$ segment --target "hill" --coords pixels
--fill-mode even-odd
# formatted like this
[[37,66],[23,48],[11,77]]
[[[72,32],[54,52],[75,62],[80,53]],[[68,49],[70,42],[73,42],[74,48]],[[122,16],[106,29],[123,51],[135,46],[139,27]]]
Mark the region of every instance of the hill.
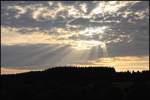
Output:
[[1,75],[1,97],[5,100],[18,100],[22,99],[29,100],[78,100],[111,100],[111,99],[116,100],[131,100],[135,99],[140,100],[145,100],[146,98],[150,98],[149,94],[150,92],[150,72],[148,71],[129,73],[131,72],[116,72],[114,68],[106,67],[75,67],[69,66],[71,67],[67,67],[63,66],[65,67],[58,67],[45,70],[46,71],[30,72],[25,73],[10,75]]

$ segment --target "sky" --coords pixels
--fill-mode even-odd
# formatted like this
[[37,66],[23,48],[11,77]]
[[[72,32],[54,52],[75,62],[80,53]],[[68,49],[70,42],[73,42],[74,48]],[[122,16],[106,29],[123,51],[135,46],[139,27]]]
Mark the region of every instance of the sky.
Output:
[[149,65],[149,1],[35,1],[1,1],[1,68],[2,72],[7,73],[17,71],[44,69],[45,68],[55,66],[69,65],[88,66],[110,66],[114,67],[118,71],[135,70],[147,70]]

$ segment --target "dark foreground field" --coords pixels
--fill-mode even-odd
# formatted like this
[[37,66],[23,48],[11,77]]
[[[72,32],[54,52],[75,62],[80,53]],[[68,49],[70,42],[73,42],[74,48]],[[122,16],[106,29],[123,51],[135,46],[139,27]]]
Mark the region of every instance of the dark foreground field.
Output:
[[150,72],[148,71],[132,73],[126,72],[121,72],[123,73],[115,72],[116,71],[112,68],[92,67],[87,68],[65,67],[58,67],[39,72],[30,72],[21,74],[13,75],[1,75],[1,94],[0,99],[3,100],[150,100]]

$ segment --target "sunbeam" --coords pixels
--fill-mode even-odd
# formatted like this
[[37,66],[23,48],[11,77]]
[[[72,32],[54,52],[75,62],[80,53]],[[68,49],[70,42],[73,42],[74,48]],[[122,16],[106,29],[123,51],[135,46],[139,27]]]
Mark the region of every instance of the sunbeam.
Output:
[[[119,66],[123,69],[125,68],[120,66],[131,66],[135,65],[134,69],[140,68],[138,64],[145,66],[149,65],[148,64],[136,62],[137,63],[129,62],[124,62],[119,59],[120,63],[119,62],[115,63],[112,57],[125,57],[129,56],[133,59],[143,56],[148,56],[149,54],[149,6],[147,1],[107,1],[97,1],[81,2],[79,1],[75,2],[69,1],[65,2],[61,1],[57,2],[58,1],[48,1],[30,2],[30,4],[26,1],[22,2],[16,1],[17,2],[2,1],[1,26],[1,62],[2,62],[1,66],[6,67],[13,67],[11,68],[20,67],[30,69],[34,67],[37,68],[43,68],[47,66],[51,66],[76,64],[80,64],[86,65],[91,64],[96,65],[115,66]],[[118,69],[120,67],[114,67]]]
[[100,47],[102,48],[103,52],[103,57],[108,57],[107,45],[103,42],[100,42]]

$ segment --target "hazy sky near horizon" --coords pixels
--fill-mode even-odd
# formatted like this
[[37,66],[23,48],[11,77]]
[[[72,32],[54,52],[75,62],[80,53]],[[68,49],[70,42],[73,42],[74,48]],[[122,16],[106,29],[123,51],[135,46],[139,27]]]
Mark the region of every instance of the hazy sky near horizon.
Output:
[[18,68],[25,67],[29,69],[50,65],[52,66],[59,65],[75,64],[92,65],[135,66],[144,66],[144,69],[147,69],[149,61],[149,1],[83,1],[19,1],[1,1],[1,63],[1,67],[5,67]]

